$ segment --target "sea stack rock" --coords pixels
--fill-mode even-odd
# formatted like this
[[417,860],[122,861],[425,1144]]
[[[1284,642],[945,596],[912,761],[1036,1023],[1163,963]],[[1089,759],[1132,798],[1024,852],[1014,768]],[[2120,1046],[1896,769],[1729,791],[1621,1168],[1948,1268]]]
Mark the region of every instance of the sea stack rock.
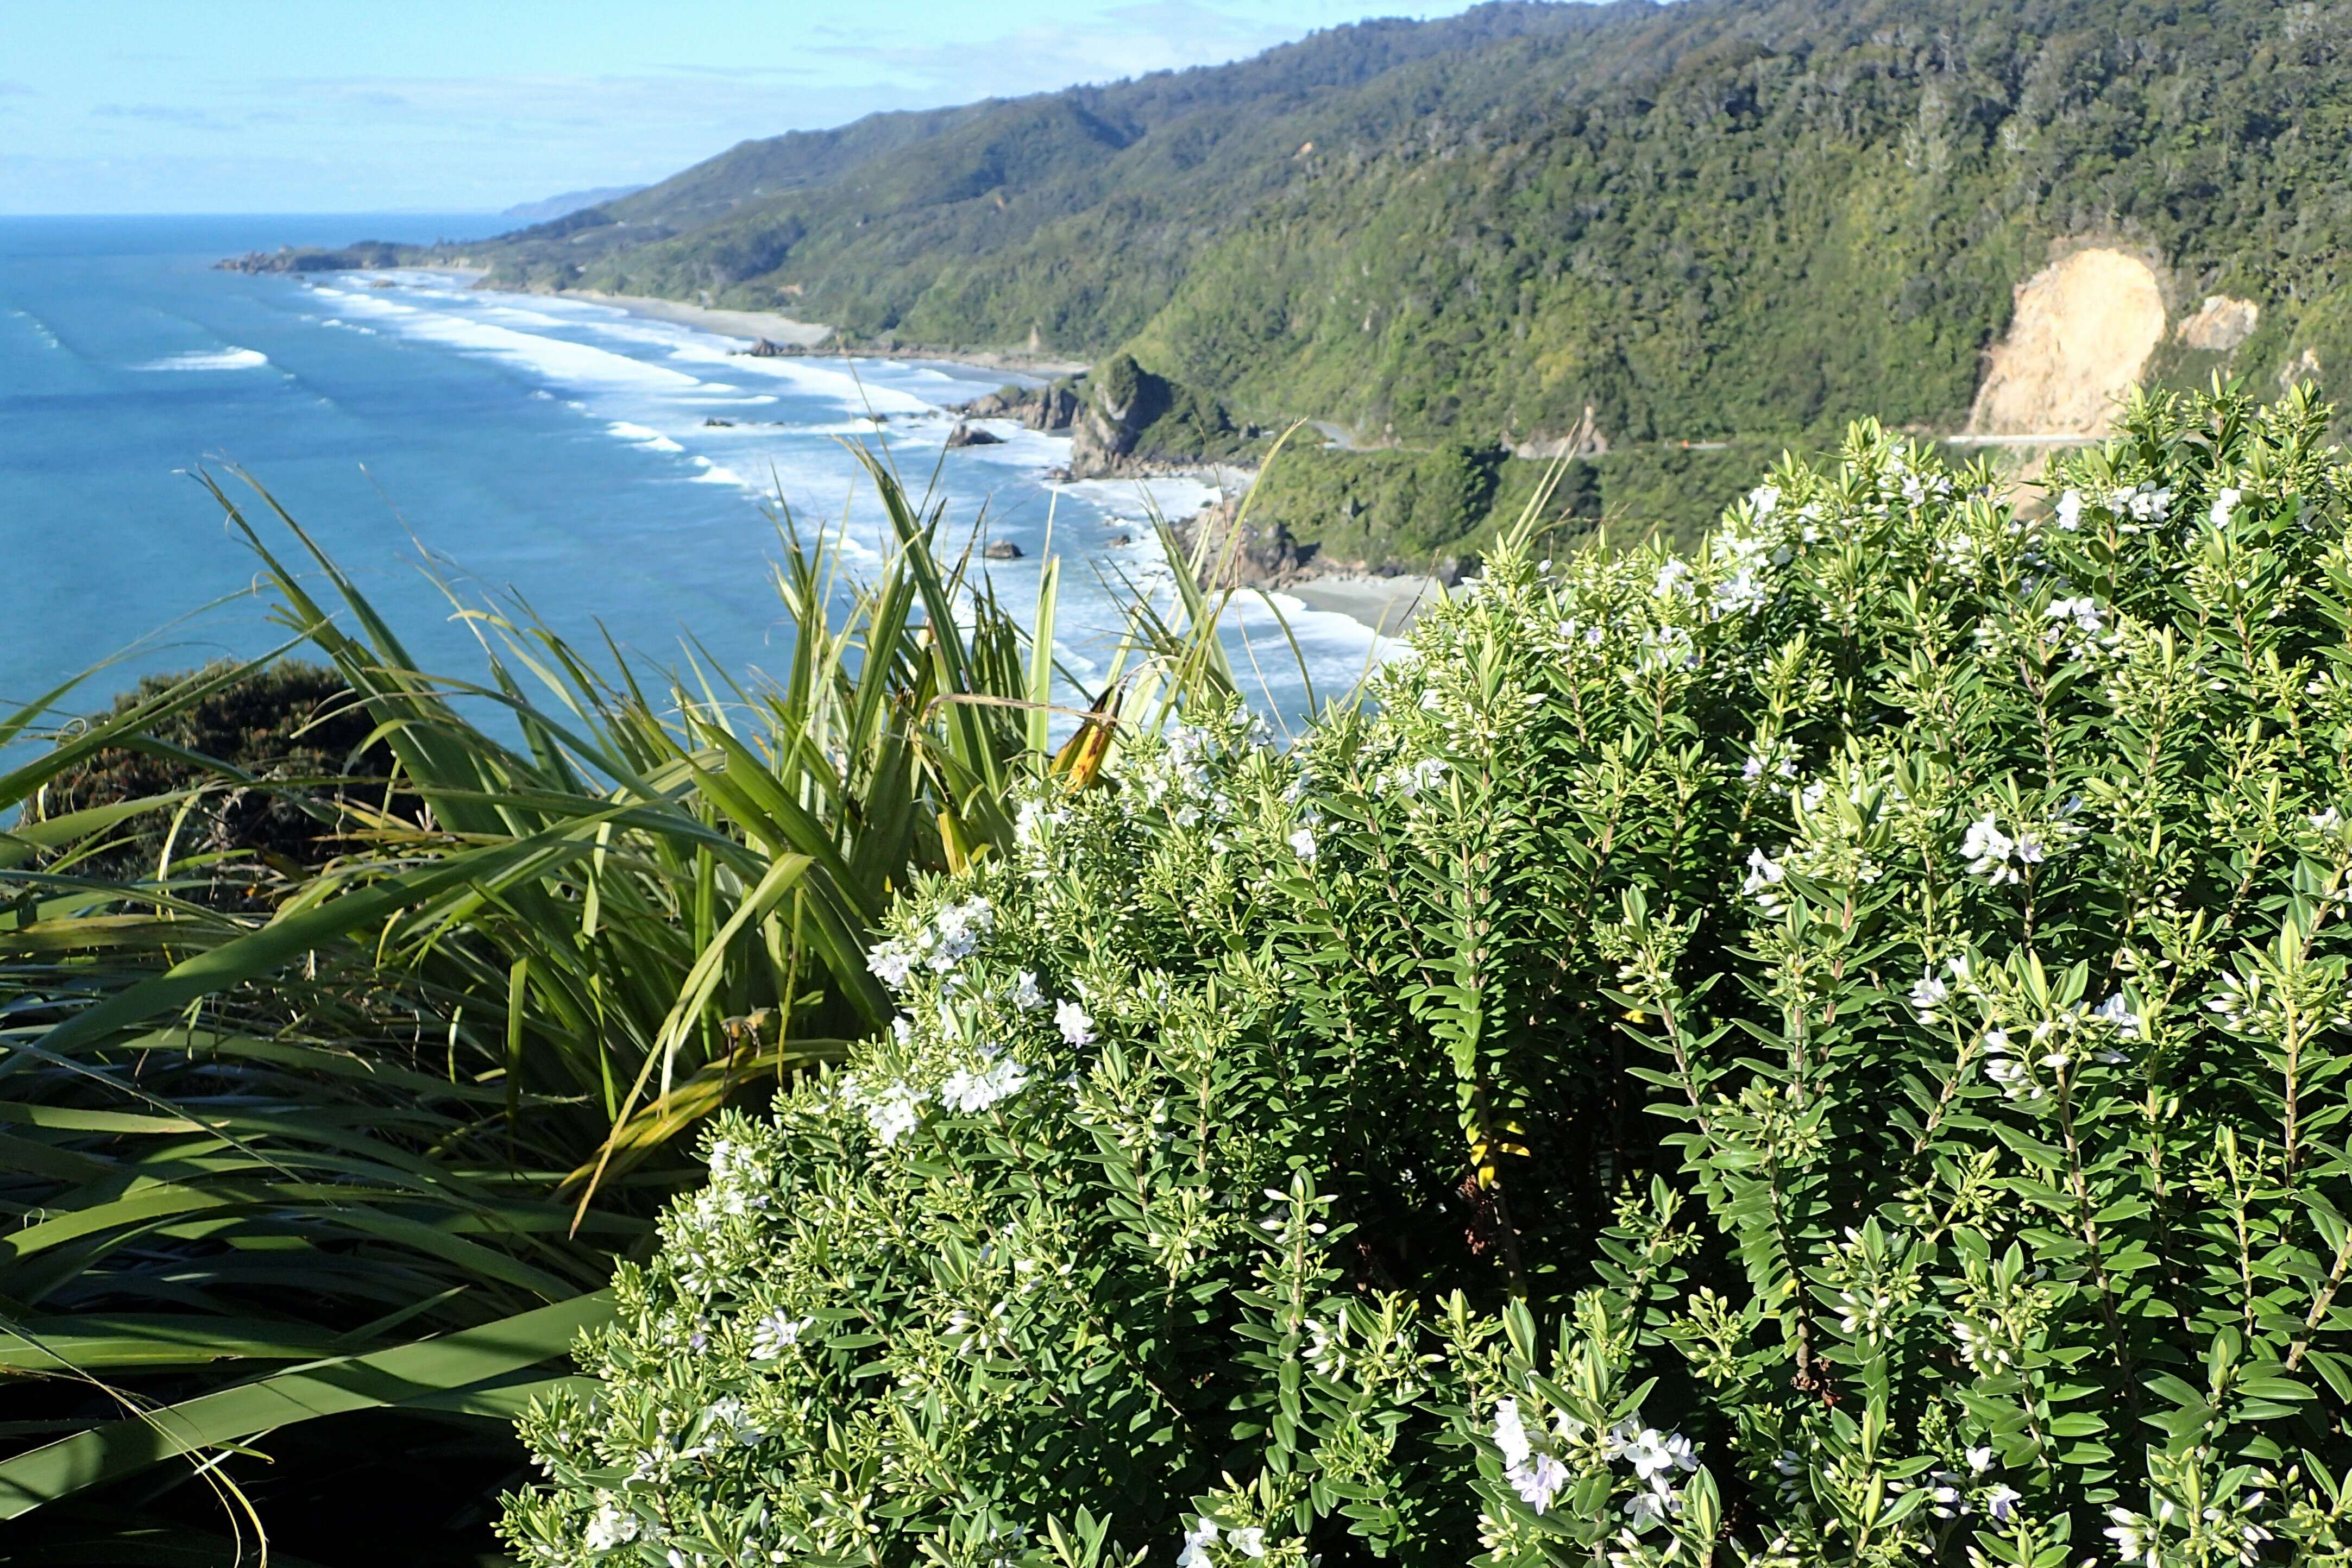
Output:
[[750,348],[740,351],[748,357],[761,358],[783,357],[787,351],[784,347],[764,337],[759,337]]
[[1002,438],[986,431],[959,421],[948,435],[945,444],[950,447],[968,447],[1002,444]]
[[1012,560],[1023,559],[1024,553],[1018,545],[1009,540],[992,539],[985,546],[982,552],[984,559],[994,560]]

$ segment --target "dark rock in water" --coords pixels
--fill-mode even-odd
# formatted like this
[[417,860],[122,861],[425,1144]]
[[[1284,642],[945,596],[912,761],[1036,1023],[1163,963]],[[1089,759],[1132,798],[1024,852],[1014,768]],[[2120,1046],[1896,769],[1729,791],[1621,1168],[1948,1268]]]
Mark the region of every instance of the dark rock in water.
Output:
[[1018,545],[1009,540],[996,539],[988,543],[982,552],[984,559],[995,560],[1010,560],[1023,559],[1024,553]]
[[1110,536],[1107,543],[1112,547],[1123,547],[1130,545],[1132,541],[1129,535],[1122,532]]
[[950,447],[966,447],[1002,444],[1002,438],[988,432],[959,421],[948,435],[945,444]]
[[749,357],[762,358],[783,357],[790,351],[783,346],[763,337],[759,337],[751,347],[739,352]]
[[1022,411],[1030,397],[1029,390],[1008,384],[994,392],[983,394],[950,410],[971,418],[996,418],[1014,416]]
[[1043,471],[1041,477],[1044,481],[1052,484],[1062,484],[1070,482],[1071,476],[1069,469],[1065,465],[1053,465]]
[[1082,406],[1074,378],[1066,378],[1045,387],[1031,389],[1010,384],[950,409],[966,419],[1016,418],[1027,428],[1051,434],[1068,433],[1076,420]]
[[704,427],[730,428],[737,424],[736,421],[717,416],[708,416],[703,422]]

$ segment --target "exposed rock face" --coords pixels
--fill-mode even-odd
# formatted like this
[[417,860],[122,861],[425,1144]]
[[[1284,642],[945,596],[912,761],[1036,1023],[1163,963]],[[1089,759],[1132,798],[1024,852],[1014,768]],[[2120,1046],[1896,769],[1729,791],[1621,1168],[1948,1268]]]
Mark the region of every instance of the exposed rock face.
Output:
[[1069,430],[1076,417],[1081,402],[1076,390],[1067,382],[1059,382],[1040,391],[1022,413],[1023,423],[1029,428],[1047,433],[1061,433]]
[[784,357],[793,350],[763,336],[756,339],[751,347],[740,351],[744,356],[759,358]]
[[1234,535],[1241,500],[1234,497],[1207,507],[1192,518],[1171,524],[1171,531],[1187,556],[1202,562],[1197,574],[1203,588],[1243,587],[1274,588],[1289,584],[1307,573],[1317,547],[1298,545],[1280,521],[1266,523],[1253,518],[1241,522],[1238,541]]
[[1043,388],[1007,387],[980,396],[951,410],[969,418],[1017,418],[1028,429],[1052,434],[1067,433],[1076,417],[1082,402],[1073,383],[1066,380]]
[[2298,357],[2283,369],[2278,379],[2282,393],[2287,392],[2300,383],[2319,381],[2323,374],[2319,359],[2315,350],[2305,347]]
[[2114,249],[2091,248],[2075,252],[2051,265],[2017,288],[2011,328],[1994,350],[1970,419],[1972,432],[2001,434],[2105,434],[2119,395],[2137,380],[2165,330],[2165,313],[2159,283],[2147,262]]
[[1591,456],[1604,454],[1609,450],[1609,442],[1598,427],[1594,407],[1587,403],[1579,421],[1565,435],[1549,438],[1540,434],[1509,444],[1514,456],[1525,459],[1549,460]]
[[2199,311],[2180,320],[2175,335],[2187,348],[2222,352],[2231,351],[2251,337],[2259,323],[2260,308],[2256,302],[2221,295],[2206,296]]
[[1003,438],[959,420],[946,438],[945,444],[950,448],[978,446],[1002,444]]
[[1122,474],[1121,460],[1130,453],[1139,431],[1124,418],[1127,409],[1102,406],[1098,400],[1090,400],[1072,427],[1073,444],[1068,467],[1074,477],[1108,477]]

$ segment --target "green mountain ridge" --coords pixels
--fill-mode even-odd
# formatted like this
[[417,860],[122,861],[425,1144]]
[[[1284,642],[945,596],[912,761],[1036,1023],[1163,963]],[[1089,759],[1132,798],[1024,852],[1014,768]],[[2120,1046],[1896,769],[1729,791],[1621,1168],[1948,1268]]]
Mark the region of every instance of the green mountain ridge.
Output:
[[1311,418],[1348,426],[1365,444],[1663,448],[1713,440],[1817,445],[1855,416],[1926,433],[1961,429],[2018,286],[2068,247],[2102,243],[2147,260],[2176,322],[2213,292],[2254,301],[2260,326],[2230,353],[2162,344],[2144,373],[2177,385],[2224,370],[2268,385],[2344,363],[2352,348],[2346,272],[2352,221],[2352,11],[2272,0],[1692,0],[1621,4],[1493,4],[1433,23],[1378,22],[1332,29],[1242,62],[751,141],[636,193],[461,250],[505,286],[654,295],[826,321],[849,345],[1034,350],[1099,361],[1116,350],[1229,411],[1236,428]]

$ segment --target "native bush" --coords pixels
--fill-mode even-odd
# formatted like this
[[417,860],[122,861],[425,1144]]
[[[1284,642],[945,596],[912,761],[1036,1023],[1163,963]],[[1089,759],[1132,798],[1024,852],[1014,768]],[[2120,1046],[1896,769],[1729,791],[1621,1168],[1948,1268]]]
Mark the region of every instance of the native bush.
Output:
[[1514,537],[1379,674],[1369,704],[1276,752],[1222,707],[1121,742],[1103,774],[1036,786],[1010,847],[902,898],[872,961],[899,1007],[892,1030],[707,1141],[710,1184],[670,1210],[656,1256],[619,1273],[617,1321],[582,1343],[591,1393],[551,1399],[523,1423],[547,1480],[509,1500],[508,1535],[529,1561],[567,1563],[1310,1564],[1319,1560],[1805,1563],[2347,1561],[2352,1238],[2344,929],[2352,698],[2346,463],[2308,400],[2265,409],[2224,392],[2136,402],[2118,440],[2063,461],[2031,505],[1866,423],[1829,468],[1785,460],[1695,554],[1588,552],[1541,562]]

